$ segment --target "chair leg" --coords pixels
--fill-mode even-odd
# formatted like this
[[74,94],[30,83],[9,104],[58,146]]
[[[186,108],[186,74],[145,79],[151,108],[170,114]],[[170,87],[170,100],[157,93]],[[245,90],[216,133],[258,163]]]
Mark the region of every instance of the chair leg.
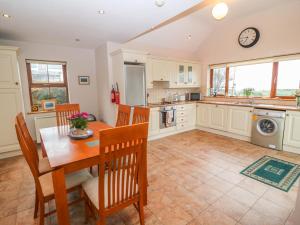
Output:
[[37,189],[35,192],[35,202],[34,215],[34,219],[38,218],[37,217],[39,203]]
[[145,220],[144,215],[144,209],[143,196],[140,197],[139,206],[139,211],[140,223],[141,225],[145,225],[145,221],[143,220]]
[[39,225],[44,225],[45,215],[45,210],[44,201],[40,201],[40,220]]

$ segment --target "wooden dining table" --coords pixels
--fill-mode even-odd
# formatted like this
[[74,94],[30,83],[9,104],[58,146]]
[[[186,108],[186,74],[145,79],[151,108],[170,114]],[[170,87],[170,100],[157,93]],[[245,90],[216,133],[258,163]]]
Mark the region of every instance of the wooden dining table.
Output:
[[[97,121],[88,123],[88,129],[93,130],[93,136],[83,140],[73,140],[68,136],[69,130],[69,126],[63,126],[46,128],[40,129],[41,143],[43,155],[48,157],[50,165],[53,170],[52,175],[55,198],[57,216],[59,225],[69,225],[70,223],[68,208],[65,178],[65,174],[73,172],[99,164],[99,141],[99,131],[102,130],[112,128],[111,126],[102,122]],[[147,188],[145,185],[145,205],[147,201]]]

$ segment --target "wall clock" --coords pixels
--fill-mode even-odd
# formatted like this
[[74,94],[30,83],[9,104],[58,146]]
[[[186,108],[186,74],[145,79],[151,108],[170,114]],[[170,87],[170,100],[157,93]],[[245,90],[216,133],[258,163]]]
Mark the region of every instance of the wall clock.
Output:
[[258,29],[253,27],[249,27],[245,29],[239,34],[238,41],[241,46],[245,48],[249,48],[255,45],[258,41],[260,37],[260,33]]

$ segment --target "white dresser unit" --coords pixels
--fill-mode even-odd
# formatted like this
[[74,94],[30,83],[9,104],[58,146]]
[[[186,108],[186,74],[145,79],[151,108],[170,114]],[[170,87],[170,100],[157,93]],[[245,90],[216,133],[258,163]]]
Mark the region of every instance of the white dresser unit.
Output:
[[0,46],[0,102],[1,106],[0,115],[0,121],[2,121],[0,128],[0,158],[4,158],[9,157],[16,155],[21,154],[15,130],[15,117],[19,112],[23,112],[23,102],[21,94],[21,90],[19,70],[17,55],[18,47]]

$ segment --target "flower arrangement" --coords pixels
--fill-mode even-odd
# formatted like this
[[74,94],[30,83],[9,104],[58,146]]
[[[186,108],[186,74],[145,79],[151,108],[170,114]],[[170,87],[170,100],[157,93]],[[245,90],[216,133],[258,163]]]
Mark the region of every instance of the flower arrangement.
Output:
[[75,128],[78,129],[83,130],[87,128],[87,121],[89,114],[86,112],[80,112],[82,113],[77,113],[72,115],[68,118],[70,122],[71,128]]

